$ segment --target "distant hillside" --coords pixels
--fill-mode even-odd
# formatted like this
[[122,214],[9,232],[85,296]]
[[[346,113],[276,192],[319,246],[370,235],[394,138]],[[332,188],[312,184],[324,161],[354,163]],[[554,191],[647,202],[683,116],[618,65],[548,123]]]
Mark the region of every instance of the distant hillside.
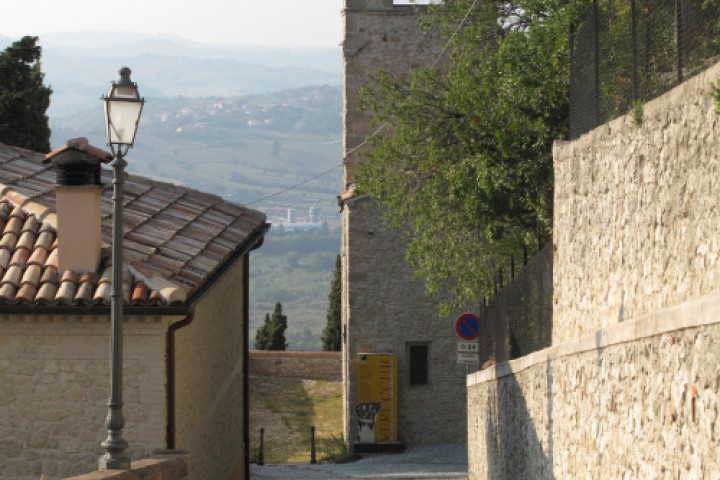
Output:
[[[265,212],[274,225],[287,221],[288,209],[292,209],[298,222],[309,221],[309,211],[312,206],[317,222],[326,222],[330,227],[306,232],[275,230],[268,234],[264,246],[251,255],[251,336],[279,300],[289,320],[287,336],[291,349],[320,350],[320,336],[326,323],[327,301],[335,258],[340,249],[339,217],[336,197],[341,187],[341,88],[334,86],[315,86],[267,94],[238,97],[148,99],[142,116],[136,145],[127,158],[130,172],[214,193]],[[59,146],[71,137],[86,136],[93,145],[104,146],[102,108],[98,100],[93,109],[51,120],[53,148]],[[329,173],[307,182],[321,172]]]
[[[247,204],[298,184],[320,173],[331,172],[255,206],[273,215],[285,215],[288,208],[294,208],[303,215],[311,207],[319,207],[321,215],[336,214],[336,196],[341,184],[341,169],[331,170],[341,162],[341,87],[327,85],[289,90],[268,94],[237,97],[148,99],[143,113],[135,147],[128,157],[129,171],[215,193],[235,202]],[[52,147],[63,145],[68,138],[85,135],[93,145],[105,144],[101,104],[98,100],[94,108],[64,117],[52,117]]]
[[[120,66],[129,66],[146,102],[135,146],[128,156],[129,172],[206,191],[265,212],[274,226],[293,217],[295,222],[313,221],[329,225],[319,231],[269,234],[264,247],[251,255],[251,335],[279,300],[290,322],[287,334],[291,349],[320,349],[320,335],[326,323],[327,300],[335,257],[339,250],[339,217],[336,197],[341,188],[342,130],[341,49],[294,49],[204,45],[177,38],[129,34],[84,32],[47,35],[40,38],[46,81],[54,90],[49,111],[53,149],[75,136],[85,136],[96,146],[105,146],[100,96],[107,91]],[[0,36],[0,49],[18,39]],[[111,52],[122,52],[122,56],[111,56]]]
[[[340,85],[342,66],[341,49],[299,49],[239,46],[213,46],[172,37],[97,32],[52,33],[39,39],[44,52],[42,63],[47,83],[55,91],[49,111],[51,118],[77,112],[96,104],[100,95],[108,90],[109,82],[116,79],[118,69],[123,66],[130,67],[143,95],[147,97],[171,97],[178,96],[199,97],[248,95],[321,84]],[[0,36],[0,49],[18,39]]]

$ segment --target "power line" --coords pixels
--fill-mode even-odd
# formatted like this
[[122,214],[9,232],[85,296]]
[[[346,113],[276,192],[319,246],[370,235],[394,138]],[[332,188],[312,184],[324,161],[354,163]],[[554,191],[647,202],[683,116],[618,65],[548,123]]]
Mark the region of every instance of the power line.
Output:
[[[343,166],[347,157],[366,145],[371,139],[383,131],[387,127],[387,122],[383,122],[379,127],[370,134],[359,144],[347,152],[343,158],[343,162],[317,175],[297,184],[291,186],[287,188],[246,204],[244,206],[249,206],[269,199],[295,189],[309,182],[327,174],[339,167]],[[451,35],[442,50],[431,64],[430,69],[434,68],[444,55],[455,37],[464,25],[475,6],[478,0],[474,0],[468,9],[463,18]]]
[[459,31],[464,25],[471,12],[474,8],[478,0],[474,0],[468,9],[465,15],[446,43],[443,49],[435,60],[432,64],[430,68],[434,68],[438,61],[443,57],[445,53],[452,41]]
[[245,204],[245,206],[249,206],[269,199],[287,192],[295,189],[312,181],[325,175],[342,166],[342,162],[325,171],[303,181],[269,195]]

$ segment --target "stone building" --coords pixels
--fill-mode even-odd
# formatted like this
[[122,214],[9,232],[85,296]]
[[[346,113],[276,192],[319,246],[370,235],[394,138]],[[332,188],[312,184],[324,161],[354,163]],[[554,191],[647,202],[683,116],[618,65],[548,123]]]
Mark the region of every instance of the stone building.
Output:
[[[80,139],[50,154],[48,163],[41,154],[0,144],[0,386],[0,479],[58,479],[95,470],[103,450],[99,443],[105,439],[109,376],[111,266],[109,260],[112,214],[111,173],[99,167],[110,155]],[[268,226],[262,213],[223,201],[216,196],[130,174],[125,182],[124,232],[124,350],[123,387],[125,426],[123,433],[132,461],[152,455],[154,450],[181,449],[189,451],[190,479],[248,479],[248,404],[247,361],[249,252],[261,244]],[[71,156],[97,165],[97,177],[87,185],[57,185],[52,164]]]
[[344,436],[351,446],[358,444],[358,389],[360,385],[358,370],[363,354],[386,353],[394,355],[397,360],[397,440],[406,445],[447,442],[466,442],[466,399],[465,382],[466,366],[457,364],[457,337],[454,332],[452,319],[438,317],[435,303],[425,295],[423,282],[413,279],[412,271],[405,259],[405,245],[399,234],[390,230],[372,200],[364,195],[354,195],[353,179],[356,166],[368,148],[363,141],[370,132],[370,113],[360,110],[358,92],[369,80],[372,73],[380,70],[396,74],[431,65],[441,50],[439,34],[421,31],[417,22],[422,6],[394,5],[392,0],[345,0],[344,17],[344,175],[345,189],[340,196],[343,223],[342,244],[342,299],[344,406]]

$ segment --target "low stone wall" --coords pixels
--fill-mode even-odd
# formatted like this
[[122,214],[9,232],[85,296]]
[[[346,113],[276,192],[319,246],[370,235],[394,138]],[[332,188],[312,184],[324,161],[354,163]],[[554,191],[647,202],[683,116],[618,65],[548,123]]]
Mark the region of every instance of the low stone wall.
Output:
[[256,351],[250,351],[249,370],[251,375],[261,375],[287,377],[298,377],[306,379],[337,381],[342,381],[342,361],[340,352],[310,352],[288,351]]
[[612,479],[641,478],[720,478],[720,293],[664,310],[635,321],[608,327],[576,341],[553,347],[468,376],[469,479],[476,480],[491,478],[496,480],[593,478]]
[[110,470],[96,471],[83,475],[72,477],[65,480],[186,480],[188,473],[188,460],[186,456],[161,459],[150,459],[133,462],[130,470]]

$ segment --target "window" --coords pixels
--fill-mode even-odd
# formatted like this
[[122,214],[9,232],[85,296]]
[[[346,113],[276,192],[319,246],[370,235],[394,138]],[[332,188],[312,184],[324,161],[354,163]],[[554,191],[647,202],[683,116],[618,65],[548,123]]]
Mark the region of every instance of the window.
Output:
[[409,383],[412,385],[425,385],[429,383],[429,344],[409,344],[407,349],[408,353],[409,373]]

